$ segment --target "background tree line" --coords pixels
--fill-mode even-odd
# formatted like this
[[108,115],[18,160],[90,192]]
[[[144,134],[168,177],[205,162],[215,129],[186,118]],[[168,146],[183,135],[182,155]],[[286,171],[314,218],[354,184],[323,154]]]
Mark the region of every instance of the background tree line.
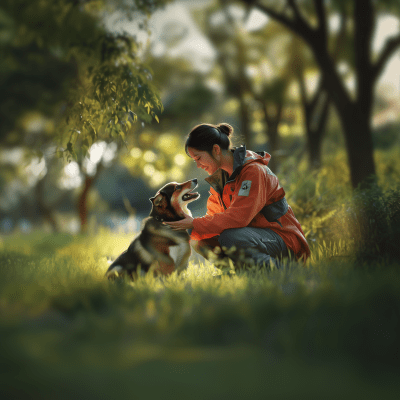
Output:
[[[223,120],[233,124],[240,142],[255,150],[267,150],[273,155],[271,168],[278,171],[288,159],[291,166],[307,154],[309,168],[318,172],[324,163],[322,156],[323,139],[329,125],[337,126],[343,133],[352,187],[355,188],[376,174],[372,120],[375,111],[389,109],[386,99],[377,96],[376,84],[385,66],[400,47],[400,32],[390,35],[377,53],[373,53],[372,40],[377,22],[383,16],[399,17],[399,8],[395,1],[310,1],[209,1],[190,8],[186,2],[102,0],[18,1],[5,0],[0,7],[1,92],[7,94],[0,99],[2,168],[1,179],[3,198],[10,207],[3,209],[3,216],[18,205],[13,199],[34,196],[38,213],[45,217],[55,229],[59,229],[54,213],[63,204],[75,204],[82,230],[87,228],[89,195],[101,176],[109,176],[102,184],[103,189],[111,185],[110,180],[127,172],[136,180],[124,182],[113,195],[103,202],[108,210],[117,196],[127,213],[146,201],[147,192],[169,180],[181,180],[194,172],[182,150],[182,141],[190,128],[200,122],[218,123]],[[151,32],[148,21],[166,6],[178,4],[191,11],[191,20],[186,24],[181,21],[157,25],[158,33]],[[189,38],[194,27],[213,50],[201,69],[197,63],[198,55],[187,50],[177,51]],[[249,23],[256,9],[267,17],[266,22],[255,27]],[[146,182],[140,193],[130,191],[129,185],[140,185],[139,180]],[[109,22],[115,15],[122,21],[117,27]],[[137,39],[146,34],[149,41]],[[91,203],[100,204],[101,197]]]

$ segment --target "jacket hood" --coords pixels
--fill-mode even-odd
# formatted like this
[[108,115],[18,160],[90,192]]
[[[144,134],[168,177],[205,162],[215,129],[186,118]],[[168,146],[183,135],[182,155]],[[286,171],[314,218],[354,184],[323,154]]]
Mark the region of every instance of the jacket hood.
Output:
[[241,171],[243,167],[253,162],[258,162],[263,164],[268,165],[271,155],[265,152],[254,152],[246,149],[244,145],[237,148],[232,149],[234,158],[233,173],[229,177],[227,172],[221,169],[219,169],[211,175],[204,179],[221,195],[226,182],[233,181],[236,177]]
[[271,155],[265,152],[255,152],[248,150],[247,151],[245,146],[238,147],[240,148],[235,148],[233,153],[234,157],[233,173],[229,178],[229,180],[233,180],[240,172],[243,167],[248,164],[254,162],[260,162],[266,165],[268,165]]

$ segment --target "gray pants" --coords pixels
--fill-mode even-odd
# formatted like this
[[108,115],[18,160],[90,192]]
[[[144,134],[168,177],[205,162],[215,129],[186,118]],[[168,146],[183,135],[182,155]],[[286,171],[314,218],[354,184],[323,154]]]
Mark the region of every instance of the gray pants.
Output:
[[281,237],[271,229],[265,228],[244,227],[240,228],[227,229],[218,236],[196,242],[192,241],[192,245],[195,251],[205,257],[208,251],[213,249],[217,246],[221,247],[224,246],[229,249],[234,246],[238,249],[243,249],[246,257],[253,259],[256,265],[269,265],[271,260],[278,266],[281,259],[289,256],[289,250]]

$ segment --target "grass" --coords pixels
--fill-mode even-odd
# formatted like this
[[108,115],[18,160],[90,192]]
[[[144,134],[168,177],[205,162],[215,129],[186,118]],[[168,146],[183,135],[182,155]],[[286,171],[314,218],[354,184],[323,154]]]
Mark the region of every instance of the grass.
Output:
[[253,270],[231,274],[194,259],[185,273],[164,278],[145,277],[134,283],[124,280],[111,283],[104,278],[108,257],[115,258],[133,237],[101,231],[95,236],[48,235],[40,232],[3,237],[0,243],[0,265],[2,277],[0,281],[0,392],[7,398],[69,399],[73,397],[89,399],[113,397],[126,398],[237,398],[336,398],[340,397],[397,398],[400,352],[397,348],[400,330],[400,277],[398,265],[383,263],[372,268],[355,267],[354,261],[343,241],[335,243],[315,242],[310,263],[306,267],[292,263],[279,270]]

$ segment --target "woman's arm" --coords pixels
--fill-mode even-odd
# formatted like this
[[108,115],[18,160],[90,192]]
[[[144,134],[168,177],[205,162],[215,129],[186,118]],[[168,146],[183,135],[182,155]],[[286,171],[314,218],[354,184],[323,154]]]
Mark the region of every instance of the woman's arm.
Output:
[[163,222],[163,224],[168,225],[173,229],[176,230],[193,229],[193,218],[190,216],[186,214],[184,214],[185,218],[183,220],[175,221],[167,221]]
[[[222,210],[221,206],[218,201],[217,196],[219,195],[212,193],[213,189],[209,192],[210,195],[207,201],[207,207],[206,216],[211,216],[218,212]],[[165,222],[165,224],[176,230],[189,229],[193,229],[193,218],[185,213],[185,217],[183,220],[171,222]]]
[[[243,227],[248,226],[252,220],[261,210],[265,206],[270,195],[271,187],[271,183],[262,165],[254,164],[250,166],[241,174],[233,196],[233,200],[229,208],[221,212],[199,218],[195,218],[192,222],[193,226],[193,232],[200,236],[206,235],[211,236],[219,235],[223,231],[227,229]],[[247,191],[242,189],[244,181],[247,181],[247,186],[251,188]]]

